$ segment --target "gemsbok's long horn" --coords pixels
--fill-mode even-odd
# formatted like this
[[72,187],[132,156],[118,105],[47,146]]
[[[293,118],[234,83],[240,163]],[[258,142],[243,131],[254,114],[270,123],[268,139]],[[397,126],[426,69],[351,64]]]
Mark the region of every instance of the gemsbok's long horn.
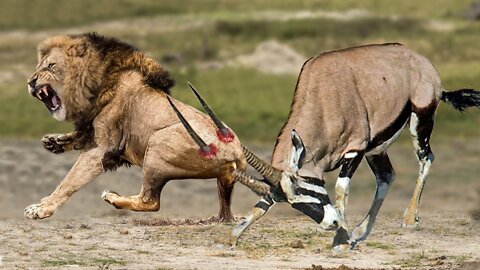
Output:
[[251,151],[249,149],[242,145],[242,149],[248,164],[249,164],[263,176],[274,186],[278,186],[282,176],[282,172],[281,171],[274,168],[274,167],[267,163],[257,156]]
[[262,182],[262,181],[245,174],[245,173],[241,171],[236,170],[232,172],[232,173],[235,179],[235,180],[240,182],[251,189],[253,191],[259,195],[264,196],[262,195],[267,195],[271,194],[271,186],[266,183]]
[[218,151],[215,145],[213,144],[207,145],[199,136],[193,129],[174,104],[168,95],[167,96],[168,102],[169,102],[172,108],[186,129],[189,134],[198,146],[200,147],[199,152],[200,155],[206,158],[211,158],[216,155],[217,151]]
[[193,92],[199,101],[218,129],[217,132],[217,136],[221,141],[225,142],[229,142],[233,141],[234,137],[234,133],[229,130],[210,108],[205,101],[200,95],[193,85],[189,82],[187,82],[190,88]]
[[[242,145],[243,151],[244,154],[248,163],[271,183],[276,187],[280,181],[282,172],[276,169],[272,166],[258,157],[251,151],[249,149]],[[225,141],[221,139],[224,138],[229,136],[233,139],[233,134],[223,123],[219,118],[211,109],[199,93],[189,81],[188,84],[191,89],[205,110],[215,124],[219,130],[217,134],[220,140]]]

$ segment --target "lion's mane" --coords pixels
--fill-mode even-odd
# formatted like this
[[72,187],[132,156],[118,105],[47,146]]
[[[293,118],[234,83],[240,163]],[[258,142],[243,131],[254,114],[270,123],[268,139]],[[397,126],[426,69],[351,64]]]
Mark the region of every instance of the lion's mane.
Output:
[[66,120],[74,122],[76,135],[76,149],[80,149],[92,143],[94,134],[93,121],[102,108],[115,96],[116,86],[121,73],[128,70],[137,70],[144,76],[144,83],[154,89],[170,94],[170,88],[174,85],[174,81],[166,70],[161,67],[157,62],[150,58],[133,46],[113,38],[109,38],[93,33],[76,35],[60,36],[50,38],[41,43],[38,48],[39,60],[50,53],[53,48],[59,48],[64,51],[66,72],[65,77],[62,101],[67,110]]

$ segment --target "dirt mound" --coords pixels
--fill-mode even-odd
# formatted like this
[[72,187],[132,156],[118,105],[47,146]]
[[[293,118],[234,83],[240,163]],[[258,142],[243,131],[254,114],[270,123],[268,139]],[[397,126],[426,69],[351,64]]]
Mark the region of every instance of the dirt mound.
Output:
[[286,45],[275,41],[267,41],[259,44],[252,54],[240,56],[235,59],[232,63],[234,65],[257,69],[262,72],[273,74],[298,74],[303,64],[307,58]]

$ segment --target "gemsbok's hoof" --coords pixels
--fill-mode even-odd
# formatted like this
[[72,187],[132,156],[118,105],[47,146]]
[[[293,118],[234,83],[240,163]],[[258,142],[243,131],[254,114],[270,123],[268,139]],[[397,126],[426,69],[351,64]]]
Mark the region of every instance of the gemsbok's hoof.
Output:
[[419,223],[418,221],[411,223],[407,223],[404,221],[403,223],[402,221],[401,227],[407,229],[416,229],[418,227]]
[[340,255],[348,253],[351,249],[351,248],[350,244],[341,244],[334,246],[332,249],[333,254],[336,255]]
[[414,229],[418,227],[419,223],[419,218],[417,213],[405,212],[403,221],[401,227],[403,228],[410,229]]
[[237,246],[238,241],[238,237],[237,237],[233,235],[232,234],[228,240],[229,249],[232,250],[234,250]]

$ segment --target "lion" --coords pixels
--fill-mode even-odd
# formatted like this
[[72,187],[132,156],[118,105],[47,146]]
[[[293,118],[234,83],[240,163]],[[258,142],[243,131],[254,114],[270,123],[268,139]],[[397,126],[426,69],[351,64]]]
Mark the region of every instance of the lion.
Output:
[[[235,181],[231,171],[245,170],[246,164],[241,145],[236,135],[229,129],[226,137],[216,133],[216,126],[208,116],[170,96],[170,90],[174,83],[168,72],[155,61],[133,46],[119,40],[92,33],[76,35],[66,35],[51,37],[38,44],[38,64],[35,71],[28,80],[28,90],[31,95],[41,101],[56,120],[74,123],[74,131],[66,134],[49,134],[42,138],[43,145],[47,150],[57,154],[72,150],[81,152],[75,164],[54,191],[38,203],[28,206],[24,211],[25,218],[40,219],[49,217],[77,191],[103,172],[127,165],[141,166],[143,173],[143,183],[139,194],[127,197],[111,191],[104,191],[101,197],[116,208],[138,211],[158,211],[160,207],[160,194],[166,183],[173,179],[201,179],[216,178],[220,205],[218,217],[222,221],[231,221],[233,217],[231,209],[231,199]],[[167,101],[168,95],[194,128],[201,131],[199,135],[207,143],[199,152],[197,146],[182,125]]]

